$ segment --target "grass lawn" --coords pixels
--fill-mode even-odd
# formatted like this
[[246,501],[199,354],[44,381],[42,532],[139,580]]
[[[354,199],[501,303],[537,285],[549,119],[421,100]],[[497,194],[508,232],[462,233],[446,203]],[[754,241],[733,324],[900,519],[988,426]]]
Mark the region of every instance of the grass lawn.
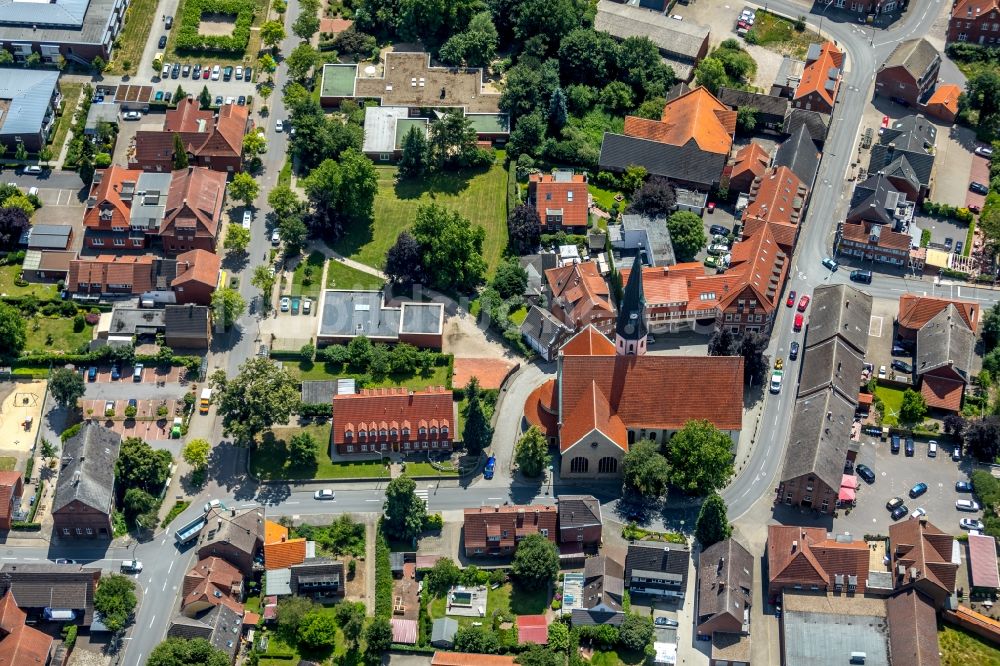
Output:
[[[278,428],[265,436],[264,441],[251,453],[251,471],[257,478],[270,480],[287,479],[379,478],[389,474],[379,461],[334,462],[330,459],[329,448],[331,425],[327,424],[311,425],[300,428]],[[316,458],[312,465],[290,465],[287,459],[288,455],[286,441],[300,432],[311,433],[318,443]]]
[[[57,351],[72,352],[92,340],[92,326],[86,324],[81,332],[74,332],[74,322],[72,318],[48,317],[36,316],[27,322],[27,343],[25,347],[25,352],[38,351]],[[39,326],[37,331],[33,322],[37,322]],[[51,335],[51,341],[47,338]]]
[[[179,31],[184,13],[184,0],[180,0],[174,15],[174,27],[167,33],[168,37],[167,47],[164,51],[164,62],[187,64],[205,63],[218,64],[223,67],[227,65],[252,65],[256,69],[258,55],[261,49],[261,41],[259,28],[265,20],[270,0],[255,0],[255,15],[250,34],[246,51],[242,54],[210,51],[185,51],[182,55],[175,50],[175,38]],[[154,3],[151,11],[155,12],[156,4]],[[162,22],[157,24],[157,28],[162,28]],[[142,50],[140,46],[140,58]],[[132,62],[138,62],[137,58]]]
[[327,262],[326,289],[333,289],[377,290],[382,288],[384,281],[378,277],[352,267],[340,261],[334,259]]
[[[335,648],[331,651],[314,652],[305,650],[300,651],[296,640],[291,639],[282,632],[278,631],[266,631],[269,641],[268,650],[260,655],[258,666],[287,666],[300,663],[300,658],[321,663],[331,663],[347,666],[352,666],[360,663],[360,652],[355,650],[348,654],[342,629],[338,626],[336,630],[336,637]],[[336,604],[317,606],[321,613],[334,616]],[[267,656],[271,654],[277,655],[294,651],[295,657],[291,659]]]
[[645,662],[645,656],[642,652],[624,651],[596,651],[591,658],[590,662],[591,666],[629,666],[641,664]]
[[[329,363],[318,363],[302,361],[292,361],[284,360],[284,367],[294,377],[299,380],[313,380],[356,377],[360,375],[344,371],[343,366],[335,366]],[[404,386],[417,390],[431,386],[447,386],[448,366],[434,366],[431,373],[427,376],[417,375],[390,375],[380,382],[373,382],[365,386],[370,388],[398,386]]]
[[509,317],[512,322],[520,327],[526,317],[528,311],[526,306],[522,306],[516,310],[509,313]]
[[[616,202],[614,197],[621,193],[604,189],[592,184],[588,183],[588,191],[593,197],[595,204],[603,210],[610,212],[612,207]],[[627,202],[623,201],[619,204],[619,208],[624,208]]]
[[503,155],[498,153],[496,163],[488,170],[473,171],[435,176],[396,183],[396,167],[377,166],[379,187],[374,206],[374,224],[367,228],[359,227],[348,229],[345,236],[333,246],[338,252],[368,265],[378,267],[383,264],[386,252],[402,230],[410,228],[414,222],[417,208],[433,202],[455,211],[486,230],[483,253],[488,265],[488,274],[493,275],[507,244],[506,211],[506,191],[507,173],[502,165]]
[[13,471],[15,467],[17,460],[15,457],[4,456],[0,456],[0,471]]
[[458,476],[458,470],[444,471],[438,470],[428,462],[411,462],[407,461],[404,476],[430,476],[453,477]]
[[8,265],[6,266],[0,266],[0,295],[15,296],[34,295],[40,299],[50,299],[55,297],[57,292],[55,284],[42,284],[30,283],[26,286],[22,287],[15,285],[15,281],[21,273],[22,265]]
[[901,408],[904,391],[897,389],[891,388],[879,385],[876,389],[876,394],[882,401],[884,406],[883,423],[885,425],[893,426],[898,424],[898,416]]
[[995,666],[1000,664],[1000,650],[984,640],[971,633],[949,625],[941,625],[938,634],[942,666],[965,666],[966,664],[989,665]]
[[[511,583],[506,583],[497,589],[488,591],[486,616],[491,617],[495,611],[511,612],[517,615],[543,614],[550,603],[549,593],[545,590],[538,592],[525,592],[513,589]],[[429,612],[432,619],[446,617],[446,597],[435,597],[430,600]],[[467,626],[480,619],[473,617],[449,616],[457,620],[460,626]]]
[[[142,58],[144,49],[150,38],[153,22],[158,20],[158,27],[163,28],[163,22],[155,17],[158,4],[157,0],[132,0],[126,13],[124,27],[117,40],[112,60],[107,73],[119,75],[125,72],[121,64],[126,60],[131,61],[131,72],[135,74]],[[149,72],[139,72],[139,76],[148,76]],[[158,34],[154,39],[160,39]]]
[[[314,250],[305,261],[300,262],[294,271],[291,292],[291,296],[309,297],[314,299],[318,298],[321,286],[323,265],[325,261],[324,254]],[[304,284],[308,273],[310,284]]]
[[804,57],[810,43],[819,43],[823,41],[818,34],[807,29],[800,32],[794,29],[794,22],[759,9],[756,13],[755,23],[750,32],[756,39],[754,43],[779,53],[789,55],[800,59]]
[[49,145],[52,150],[54,160],[58,159],[62,147],[73,121],[83,87],[82,83],[63,82],[59,85],[65,101],[62,114],[58,120]]

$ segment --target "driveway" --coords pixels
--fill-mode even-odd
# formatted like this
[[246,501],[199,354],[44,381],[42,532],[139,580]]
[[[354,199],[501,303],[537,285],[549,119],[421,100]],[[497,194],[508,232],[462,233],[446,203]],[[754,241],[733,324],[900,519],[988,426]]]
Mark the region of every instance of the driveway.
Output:
[[929,230],[931,234],[931,244],[938,245],[944,247],[946,239],[952,239],[952,250],[958,241],[965,243],[968,231],[968,225],[960,223],[952,219],[939,218],[918,214],[914,218],[914,224],[921,230]]
[[[970,169],[973,165],[973,151],[976,144],[974,131],[957,125],[950,126],[939,123],[934,123],[937,128],[936,153],[930,197],[933,201],[947,203],[954,206],[967,206],[966,194],[973,194],[968,191]],[[989,183],[988,178],[982,182]]]
[[972,182],[976,182],[988,186],[990,181],[989,174],[989,159],[972,154],[967,182],[964,189],[965,193],[965,206],[978,206],[981,208],[985,200],[985,195],[973,192],[967,186]]

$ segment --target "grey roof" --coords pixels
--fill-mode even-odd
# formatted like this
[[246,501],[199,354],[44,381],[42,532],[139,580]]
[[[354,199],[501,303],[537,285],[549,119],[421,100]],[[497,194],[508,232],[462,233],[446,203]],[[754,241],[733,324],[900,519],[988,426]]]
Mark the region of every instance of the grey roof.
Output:
[[192,335],[205,336],[209,330],[210,308],[205,306],[190,304],[182,305],[167,305],[164,309],[165,334],[175,336],[181,336]]
[[121,105],[113,102],[105,102],[91,104],[85,124],[85,133],[89,134],[96,133],[97,125],[102,122],[117,123]]
[[520,327],[521,334],[537,341],[542,345],[551,346],[556,345],[573,332],[557,319],[548,311],[536,305],[532,305]]
[[443,329],[444,306],[440,303],[424,303],[406,302],[401,305],[401,318],[400,333],[421,334],[441,334]]
[[[0,68],[0,99],[7,104],[0,114],[0,134],[5,135],[38,134],[50,109],[50,103],[56,88],[59,76],[59,71],[13,68]],[[31,2],[19,4],[18,11],[34,13],[56,5]],[[0,1],[0,15],[13,5],[5,5]]]
[[863,220],[891,226],[895,223],[893,213],[901,196],[905,199],[905,195],[895,188],[887,175],[883,173],[877,173],[870,176],[863,182],[856,185],[852,196],[850,209],[847,216],[847,220]]
[[757,109],[762,115],[770,118],[772,122],[783,122],[790,104],[789,100],[783,97],[724,87],[720,87],[717,96],[720,101],[734,109],[749,107]]
[[742,624],[749,624],[749,608],[752,604],[754,559],[751,553],[733,537],[714,544],[703,550],[699,557],[698,573],[699,577],[699,610],[698,625],[715,616],[721,614],[730,614]]
[[950,365],[967,383],[971,381],[973,356],[975,347],[975,334],[965,325],[960,313],[954,304],[949,304],[923,326],[917,333],[916,356],[916,374],[921,375],[936,368]]
[[301,399],[303,403],[310,404],[331,404],[333,396],[337,394],[338,384],[338,380],[304,380],[301,384]]
[[929,153],[936,143],[937,128],[921,114],[911,114],[893,122],[891,126],[884,129],[879,138],[879,144],[887,145],[892,144],[898,149],[914,152]]
[[118,306],[113,309],[109,330],[109,335],[154,335],[164,330],[165,324],[165,311],[161,309],[139,308],[124,306]]
[[409,107],[384,106],[382,107],[369,107],[365,108],[364,131],[363,152],[382,153],[391,153],[396,150],[396,129],[398,120],[409,118]]
[[452,618],[438,618],[433,621],[432,625],[431,644],[438,646],[439,644],[450,647],[454,644],[454,637],[458,629],[458,621]]
[[795,88],[801,80],[806,63],[801,60],[794,59],[788,56],[784,56],[779,66],[778,72],[776,76],[775,85],[785,88]]
[[885,130],[878,143],[872,147],[871,157],[868,169],[870,173],[885,172],[891,175],[900,169],[897,163],[904,158],[913,175],[909,177],[918,185],[929,186],[935,158],[934,154],[930,152],[935,145],[936,129],[922,116],[910,116],[895,123],[894,128]]
[[266,595],[271,595],[282,596],[291,595],[292,591],[290,586],[291,572],[290,568],[284,568],[280,569],[272,569],[264,571],[264,589]]
[[216,543],[228,543],[238,550],[253,556],[263,544],[264,524],[264,514],[261,508],[253,508],[240,511],[235,509],[230,510],[219,507],[211,510],[206,516],[207,526],[202,529],[198,545],[199,551]]
[[691,87],[686,82],[680,81],[672,86],[666,93],[665,100],[669,102],[691,91]]
[[293,594],[298,594],[298,582],[306,582],[315,581],[321,578],[328,580],[334,579],[342,582],[344,578],[344,565],[342,561],[325,558],[313,557],[291,567],[290,587]]
[[[841,666],[850,663],[851,652],[864,652],[866,666],[889,666],[888,647],[888,625],[885,614],[885,600],[871,598],[857,599],[853,595],[842,597],[808,597],[809,605],[803,609],[788,610],[788,599],[795,595],[786,594],[782,618],[783,632],[783,663],[814,666]],[[872,605],[880,607],[879,611],[865,613],[862,609]]]
[[690,559],[690,552],[686,546],[672,543],[651,545],[636,543],[629,543],[625,566],[625,580],[631,579],[633,572],[638,571],[660,574],[664,577],[671,577],[680,581],[682,589],[687,578]]
[[382,291],[357,291],[327,290],[324,292],[320,328],[320,336],[349,337],[363,335],[373,339],[393,340],[398,338],[400,323],[400,308],[385,308]]
[[782,143],[776,151],[773,163],[774,167],[783,166],[789,168],[811,191],[813,186],[819,163],[819,152],[808,131],[805,126],[800,125],[791,136]]
[[863,356],[867,350],[868,335],[872,308],[872,299],[871,295],[847,285],[821,285],[814,290],[806,340],[806,349],[820,344],[826,340],[835,336],[840,336]]
[[73,501],[78,501],[102,512],[110,514],[114,505],[115,465],[118,458],[121,442],[121,436],[108,429],[89,422],[83,422],[79,432],[64,443],[62,449],[62,465],[59,475],[52,512],[60,511]]
[[630,165],[644,166],[649,174],[663,176],[669,179],[709,186],[718,183],[727,159],[726,155],[701,150],[694,141],[681,146],[676,146],[646,139],[611,133],[605,133],[600,153],[599,164],[601,168],[622,171]]
[[855,408],[855,404],[831,387],[796,399],[789,439],[781,479],[786,481],[809,474],[815,475],[831,489],[839,490],[847,454]]
[[664,53],[692,60],[698,56],[709,36],[710,31],[708,27],[689,21],[676,21],[661,13],[605,0],[599,0],[593,29],[605,32],[622,39],[630,37],[647,37]]
[[804,127],[812,139],[820,144],[824,143],[829,127],[829,117],[818,112],[799,108],[789,108],[782,131],[790,135],[794,134],[800,127]]
[[573,609],[571,613],[571,622],[574,627],[608,624],[614,626],[618,626],[622,624],[625,615],[623,611],[606,611],[586,609]]
[[242,629],[242,616],[224,604],[219,604],[208,610],[196,618],[189,618],[182,616],[178,616],[173,619],[167,633],[168,637],[176,637],[188,639],[199,638],[206,638],[215,648],[225,652],[232,661],[239,648]]
[[83,622],[85,626],[90,624],[93,616],[93,596],[102,570],[98,567],[87,567],[77,564],[72,565],[20,563],[5,563],[0,569],[0,597],[11,589],[18,607],[32,609],[52,608],[57,609],[69,609],[83,612]]
[[584,575],[584,582],[581,602],[584,608],[589,610],[599,606],[604,606],[602,610],[614,612],[623,612],[624,582],[624,568],[621,562],[617,561],[607,554],[603,554],[596,557],[587,558],[585,562]]
[[544,252],[539,254],[533,254],[520,257],[519,262],[522,268],[524,268],[528,275],[528,284],[524,295],[542,295],[545,285],[545,271],[556,267],[558,262],[558,257],[556,253],[552,252]]
[[[869,171],[879,171],[885,174],[892,182],[905,181],[913,191],[918,191],[922,185],[927,186],[928,182],[921,182],[921,178],[913,167],[910,161],[903,152],[889,151],[883,149],[877,152],[873,150],[869,167]],[[882,163],[887,160],[892,160],[887,164]],[[881,149],[881,145],[874,148]]]
[[594,497],[590,495],[559,495],[559,523],[560,529],[567,528],[578,528],[602,524],[600,502]]
[[65,250],[69,242],[70,236],[72,232],[72,225],[35,224],[28,230],[28,242],[27,244],[29,249],[44,249]]
[[[0,0],[0,41],[44,42],[51,44],[64,43],[102,45],[110,42],[112,35],[112,20],[116,9],[124,6],[124,0],[61,0],[49,3],[10,0]],[[43,37],[39,37],[39,29],[34,26],[39,26],[43,31]]]
[[802,397],[823,389],[832,387],[850,401],[856,403],[860,378],[864,365],[864,356],[847,344],[838,335],[808,348],[806,358],[802,365],[797,396]]
[[914,79],[920,79],[940,56],[937,50],[924,38],[901,41],[895,48],[880,69],[899,66],[903,66]]
[[90,0],[59,0],[43,4],[29,1],[9,0],[0,0],[0,24],[13,24],[34,25],[46,27],[80,27],[83,23]]
[[648,216],[635,214],[624,214],[621,227],[623,241],[627,247],[630,243],[629,232],[637,232],[645,238],[639,240],[646,255],[646,263],[651,266],[671,266],[676,264],[672,241],[665,218],[654,219]]
[[130,226],[151,229],[159,229],[165,215],[167,198],[173,176],[169,173],[142,173],[136,181],[136,193],[132,200],[129,222]]

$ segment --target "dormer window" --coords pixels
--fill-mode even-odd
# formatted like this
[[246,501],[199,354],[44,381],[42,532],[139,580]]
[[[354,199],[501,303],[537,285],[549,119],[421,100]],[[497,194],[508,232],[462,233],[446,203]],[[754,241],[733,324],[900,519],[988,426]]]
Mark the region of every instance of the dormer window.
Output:
[[377,435],[377,431],[373,429],[369,431],[369,435],[371,438],[375,438]]
[[359,439],[364,441],[367,437],[367,432],[362,430],[358,432]]
[[430,434],[432,435],[436,435],[438,430],[436,427],[431,427],[430,430]]
[[381,437],[385,437],[387,435],[387,431],[385,429],[381,429],[379,432],[379,434]]
[[398,436],[398,429],[394,428],[393,427],[390,431],[391,435],[394,437]]
[[409,436],[410,434],[410,429],[404,427],[402,430],[402,434],[405,436]]
[[449,433],[449,429],[448,426],[442,426],[441,429],[441,433],[442,435],[446,435]]
[[349,430],[348,429],[345,433],[345,439],[352,439],[353,437],[353,431]]
[[424,427],[420,427],[418,431],[420,436],[426,435],[427,431],[428,430]]

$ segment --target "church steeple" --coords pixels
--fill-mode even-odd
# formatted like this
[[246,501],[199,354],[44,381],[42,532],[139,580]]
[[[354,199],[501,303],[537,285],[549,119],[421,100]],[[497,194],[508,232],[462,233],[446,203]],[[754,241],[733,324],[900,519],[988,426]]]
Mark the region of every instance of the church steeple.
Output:
[[642,281],[642,268],[638,252],[635,257],[626,287],[620,305],[616,325],[616,350],[619,355],[643,355],[646,351],[647,336],[648,332],[645,317],[645,310],[646,306]]

